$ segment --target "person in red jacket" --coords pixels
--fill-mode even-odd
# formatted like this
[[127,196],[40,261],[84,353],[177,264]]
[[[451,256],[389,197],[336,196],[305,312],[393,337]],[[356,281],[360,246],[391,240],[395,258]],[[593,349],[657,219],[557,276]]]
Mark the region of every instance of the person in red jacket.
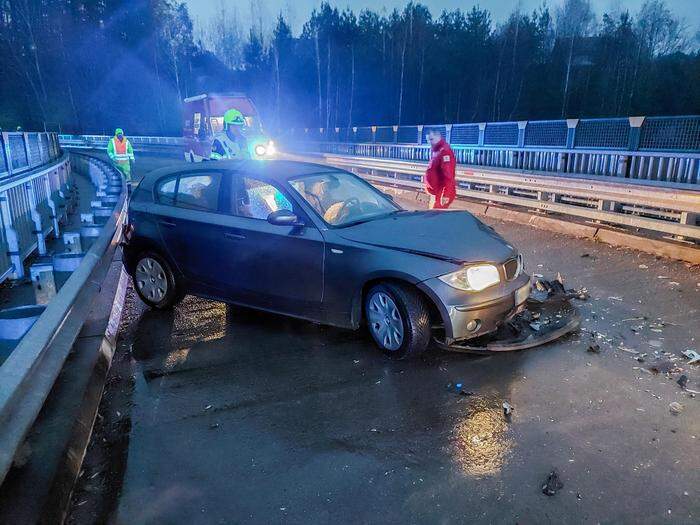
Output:
[[454,200],[456,195],[456,184],[455,177],[456,161],[455,156],[450,146],[444,139],[440,131],[433,129],[428,132],[428,139],[431,146],[431,158],[425,176],[425,185],[427,193],[431,196],[430,208],[434,209],[447,209]]

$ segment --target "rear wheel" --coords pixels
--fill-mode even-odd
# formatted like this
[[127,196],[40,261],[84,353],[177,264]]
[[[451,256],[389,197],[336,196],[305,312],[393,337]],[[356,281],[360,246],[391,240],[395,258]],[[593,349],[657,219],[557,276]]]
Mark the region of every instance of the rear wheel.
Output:
[[391,358],[402,359],[416,357],[423,353],[427,348],[431,338],[431,327],[429,310],[425,300],[416,289],[408,285],[389,283],[383,283],[373,287],[365,297],[364,311],[369,331],[375,342],[384,353]]
[[144,303],[155,309],[169,309],[184,298],[184,292],[169,264],[160,256],[152,252],[145,252],[139,256],[134,272],[133,281],[137,293]]

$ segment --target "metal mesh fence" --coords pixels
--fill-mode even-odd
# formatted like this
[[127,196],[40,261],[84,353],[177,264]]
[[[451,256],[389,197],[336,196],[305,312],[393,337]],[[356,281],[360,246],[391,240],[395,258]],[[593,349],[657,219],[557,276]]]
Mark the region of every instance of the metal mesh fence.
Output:
[[684,150],[695,151],[700,150],[700,116],[689,116],[687,117],[652,117],[646,118],[641,128],[640,149],[653,150]]
[[375,134],[375,142],[380,143],[394,143],[394,132],[392,127],[377,127]]
[[12,170],[24,168],[28,166],[28,161],[26,151],[24,145],[24,138],[20,135],[9,135],[9,143],[11,155]]
[[466,125],[453,125],[451,133],[451,144],[464,145],[477,145],[479,140],[479,128],[478,124],[468,124]]
[[538,121],[528,122],[525,129],[525,146],[566,147],[568,129],[566,121],[557,120],[559,121]]
[[579,121],[576,131],[575,148],[623,149],[629,148],[629,137],[630,129],[629,120],[625,118],[623,119],[599,119],[583,120]]
[[42,163],[40,148],[39,150],[39,137],[37,133],[28,133],[27,136],[27,146],[29,157],[29,162],[30,166],[36,166]]
[[484,144],[489,145],[513,145],[517,146],[518,142],[518,127],[517,123],[490,123],[486,125],[484,139]]
[[397,142],[405,144],[416,144],[420,143],[419,130],[418,126],[402,126],[398,128],[397,135]]
[[41,151],[42,162],[47,162],[53,158],[53,156],[49,148],[49,138],[50,136],[44,133],[40,135]]
[[362,143],[368,143],[372,142],[372,131],[370,127],[358,127],[355,136],[355,141]]

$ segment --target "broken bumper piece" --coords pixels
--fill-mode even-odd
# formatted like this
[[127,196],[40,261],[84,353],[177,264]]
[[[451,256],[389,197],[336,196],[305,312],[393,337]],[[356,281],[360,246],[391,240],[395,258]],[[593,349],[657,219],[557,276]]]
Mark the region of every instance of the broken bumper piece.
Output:
[[539,287],[535,286],[525,308],[501,324],[497,330],[483,336],[465,341],[456,341],[448,345],[436,338],[434,341],[438,347],[448,351],[467,353],[486,354],[521,350],[540,346],[556,340],[580,328],[580,317],[575,307],[571,304],[570,299],[574,297],[579,297],[579,292],[566,291],[561,287],[555,286],[542,293],[536,293]]

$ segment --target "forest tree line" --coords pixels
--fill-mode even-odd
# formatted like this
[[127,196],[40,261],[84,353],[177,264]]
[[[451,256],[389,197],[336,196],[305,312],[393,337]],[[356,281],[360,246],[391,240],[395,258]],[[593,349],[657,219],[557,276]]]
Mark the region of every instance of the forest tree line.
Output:
[[421,3],[410,2],[402,9],[387,13],[367,10],[357,13],[325,3],[313,11],[298,35],[293,34],[289,22],[281,12],[269,29],[263,19],[260,1],[251,1],[252,24],[245,28],[233,3],[223,2],[213,19],[196,31],[185,3],[171,0],[0,0],[0,126],[7,130],[21,124],[25,129],[49,129],[70,132],[109,132],[118,125],[129,133],[178,135],[181,131],[181,99],[200,93],[242,91],[251,95],[272,133],[293,127],[340,127],[379,124],[407,124],[700,113],[700,55],[694,33],[677,18],[663,0],[647,0],[638,12],[594,13],[588,0],[566,0],[528,12],[514,11],[506,20],[496,23],[487,9],[476,8],[433,13]]

